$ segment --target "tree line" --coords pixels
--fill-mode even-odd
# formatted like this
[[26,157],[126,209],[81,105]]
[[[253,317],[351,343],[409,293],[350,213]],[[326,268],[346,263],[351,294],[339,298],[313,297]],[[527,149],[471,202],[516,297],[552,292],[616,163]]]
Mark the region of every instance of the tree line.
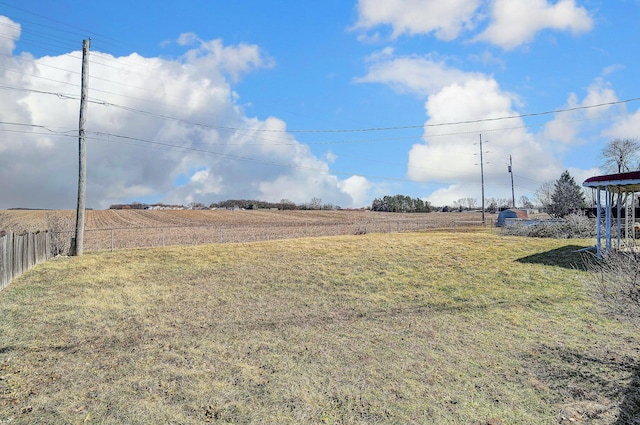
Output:
[[298,210],[330,210],[341,209],[341,208],[330,203],[323,203],[321,198],[314,197],[308,203],[299,203],[297,204],[287,199],[282,199],[278,202],[273,202],[254,200],[229,200],[214,202],[209,205],[209,208],[226,209],[233,209],[237,208],[249,210],[258,209]]
[[372,202],[371,211],[390,212],[414,213],[416,212],[423,213],[432,211],[430,203],[419,198],[413,198],[409,196],[399,194],[392,196],[385,196],[382,198],[377,198]]
[[136,202],[125,204],[112,204],[109,209],[133,209],[140,210],[152,208],[169,208],[176,209],[180,208],[193,210],[216,209],[242,209],[246,210],[261,209],[296,210],[333,210],[341,208],[330,203],[323,203],[321,198],[312,198],[309,202],[297,204],[287,199],[283,199],[278,202],[272,202],[256,200],[240,199],[231,199],[211,203],[208,206],[200,202],[190,202],[187,206],[179,205],[169,205],[161,203],[151,204]]

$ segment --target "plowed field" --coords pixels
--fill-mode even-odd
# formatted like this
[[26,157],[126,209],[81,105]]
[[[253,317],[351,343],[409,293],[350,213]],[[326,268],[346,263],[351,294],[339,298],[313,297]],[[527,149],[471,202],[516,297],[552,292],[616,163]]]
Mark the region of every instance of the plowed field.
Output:
[[[207,243],[246,242],[275,239],[371,233],[383,233],[451,229],[476,228],[481,220],[481,213],[444,213],[410,214],[384,213],[364,211],[338,211],[218,210],[193,211],[189,210],[88,210],[85,219],[85,249],[95,250],[175,245],[191,245]],[[70,240],[75,228],[75,211],[15,210],[1,210],[0,215],[0,230],[19,232],[50,229],[64,240]],[[497,216],[487,214],[487,221],[490,225]]]
[[[363,222],[381,222],[415,220],[428,222],[431,226],[447,228],[452,226],[454,222],[481,221],[481,214],[476,212],[452,213],[405,214],[360,211],[292,211],[258,210],[251,211],[211,210],[196,211],[186,210],[166,210],[162,211],[140,210],[87,210],[86,215],[86,230],[97,230],[131,228],[184,227],[200,227],[224,225],[268,225],[341,224]],[[75,221],[75,211],[67,210],[0,210],[0,230],[10,230],[15,232],[44,230],[50,227],[51,222],[60,219]],[[495,219],[495,215],[487,214],[488,220]]]

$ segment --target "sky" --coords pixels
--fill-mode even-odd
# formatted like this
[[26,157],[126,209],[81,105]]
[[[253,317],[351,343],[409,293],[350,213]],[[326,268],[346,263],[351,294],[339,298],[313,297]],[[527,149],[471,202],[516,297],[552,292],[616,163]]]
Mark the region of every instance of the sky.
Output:
[[350,209],[370,206],[374,198],[401,194],[429,201],[433,206],[455,205],[459,200],[488,198],[511,199],[513,186],[517,206],[523,196],[535,202],[536,191],[568,170],[578,183],[593,175],[603,174],[601,152],[608,141],[618,138],[640,138],[640,25],[640,0],[333,0],[315,1],[251,0],[237,1],[193,0],[85,1],[0,0],[0,208],[75,209],[78,186],[78,141],[83,39],[91,39],[88,55],[88,100],[86,116],[87,175],[87,207],[101,209],[120,203],[208,204],[229,199],[249,199],[276,202],[285,199],[302,205],[317,197],[323,203]]

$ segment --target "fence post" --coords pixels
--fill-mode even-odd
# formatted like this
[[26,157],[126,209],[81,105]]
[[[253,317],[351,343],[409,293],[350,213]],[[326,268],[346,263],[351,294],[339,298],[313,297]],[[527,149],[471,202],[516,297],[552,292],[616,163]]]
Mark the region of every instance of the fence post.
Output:
[[113,253],[114,249],[114,231],[116,230],[112,229],[111,230],[111,250]]
[[25,238],[25,235],[20,235],[20,252],[19,254],[21,258],[21,273],[28,269],[28,247],[29,241],[28,234]]
[[166,240],[165,237],[165,229],[163,226],[162,231],[162,247],[165,247]]
[[223,225],[220,225],[219,230],[219,241],[221,245],[223,242]]
[[6,248],[7,246],[8,234],[4,234],[6,235],[0,236],[0,289],[4,289],[8,282],[8,253]]
[[15,268],[14,263],[14,252],[15,236],[12,231],[7,233],[8,238],[6,242],[7,258],[7,263],[8,268],[7,273],[7,283],[9,283],[13,278]]

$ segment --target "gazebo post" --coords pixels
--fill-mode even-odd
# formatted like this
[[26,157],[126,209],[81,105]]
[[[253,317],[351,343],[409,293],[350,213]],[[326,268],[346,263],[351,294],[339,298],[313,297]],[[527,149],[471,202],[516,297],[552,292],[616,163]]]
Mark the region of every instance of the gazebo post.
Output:
[[[598,190],[597,195],[597,204],[598,208],[597,215],[597,243],[596,250],[599,259],[602,255],[602,231],[601,226],[605,224],[605,243],[604,252],[606,253],[612,249],[612,234],[613,230],[612,211],[613,206],[611,197],[614,192],[618,195],[617,209],[618,249],[622,249],[622,222],[621,218],[622,200],[622,194],[625,193],[625,240],[627,246],[635,245],[635,231],[634,227],[636,218],[635,215],[635,192],[640,190],[640,171],[629,172],[596,176],[590,177],[583,182],[583,186]],[[605,216],[604,223],[602,223],[602,202],[601,197],[603,194],[606,198],[605,203]],[[631,238],[634,242],[629,242],[629,233],[631,233]],[[629,194],[631,194],[632,201],[629,203]]]
[[605,208],[604,213],[604,226],[605,224],[604,235],[605,240],[604,243],[604,252],[606,253],[611,250],[611,203],[609,193],[609,186],[605,186],[604,189],[605,200],[604,201]]
[[617,248],[620,249],[621,247],[621,194],[618,190],[617,197],[617,231],[618,235],[617,236]]
[[629,228],[631,232],[631,240],[628,245],[631,246],[635,249],[635,192],[631,192],[628,200],[627,209],[627,216],[630,212],[629,224]]
[[601,259],[601,223],[602,215],[601,210],[602,212],[601,203],[601,191],[599,187],[597,190],[597,213],[596,211],[597,217],[597,241],[596,250],[598,259]]

